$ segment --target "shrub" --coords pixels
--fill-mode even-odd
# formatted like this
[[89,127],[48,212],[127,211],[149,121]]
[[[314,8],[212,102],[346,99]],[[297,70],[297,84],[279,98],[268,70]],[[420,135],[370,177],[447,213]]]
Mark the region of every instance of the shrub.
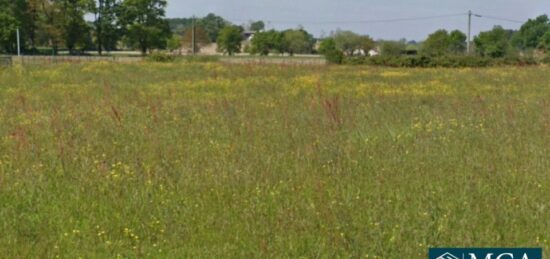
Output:
[[187,56],[183,59],[187,62],[204,62],[202,63],[211,62],[215,62],[219,61],[220,58],[217,56]]
[[169,55],[165,53],[160,52],[156,52],[149,55],[148,55],[146,60],[154,62],[171,62],[175,61],[175,57],[171,55]]
[[335,50],[330,50],[325,53],[325,57],[326,59],[329,63],[338,64],[342,64],[344,59],[344,55],[342,51],[334,49]]
[[520,66],[535,65],[538,63],[533,57],[518,57],[494,58],[475,56],[440,56],[436,57],[422,56],[386,56],[364,57],[351,57],[344,60],[344,64],[357,65],[368,65],[394,67],[421,67],[425,68],[436,67],[454,68],[469,67],[479,67],[496,66],[513,65]]

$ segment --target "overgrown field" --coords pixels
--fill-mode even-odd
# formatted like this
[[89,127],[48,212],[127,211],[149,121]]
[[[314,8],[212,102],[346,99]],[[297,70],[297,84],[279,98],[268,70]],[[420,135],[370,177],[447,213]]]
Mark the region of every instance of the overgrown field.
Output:
[[347,258],[426,258],[428,247],[440,246],[477,247],[541,247],[550,252],[550,67],[466,69],[396,69],[340,66],[312,67],[225,65],[215,63],[127,64],[92,63],[81,65],[66,65],[2,69],[0,73],[0,258],[116,258],[259,258],[268,257]]

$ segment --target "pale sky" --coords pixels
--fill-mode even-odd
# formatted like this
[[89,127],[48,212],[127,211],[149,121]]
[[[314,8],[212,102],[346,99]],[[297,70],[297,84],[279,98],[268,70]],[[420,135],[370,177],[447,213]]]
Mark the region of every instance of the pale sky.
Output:
[[[317,36],[339,29],[351,30],[363,34],[367,34],[376,39],[396,39],[405,38],[409,40],[422,40],[430,33],[441,28],[449,30],[457,29],[467,32],[467,18],[466,14],[468,10],[488,16],[522,21],[544,14],[550,14],[550,0],[544,0],[238,0],[168,0],[167,17],[174,18],[178,17],[203,16],[209,13],[215,13],[236,24],[243,24],[251,20],[262,20],[266,22],[268,29],[274,28],[278,29],[295,28],[301,25],[307,30]],[[472,31],[474,35],[481,31],[490,29],[495,25],[501,25],[506,28],[517,29],[521,24],[484,18],[473,18]],[[423,20],[391,22],[371,22],[373,21],[446,15],[462,13],[465,15]]]

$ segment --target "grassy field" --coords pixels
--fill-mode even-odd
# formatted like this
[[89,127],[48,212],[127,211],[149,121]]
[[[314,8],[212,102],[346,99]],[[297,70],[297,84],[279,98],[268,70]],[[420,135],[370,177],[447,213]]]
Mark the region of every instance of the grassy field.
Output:
[[0,258],[188,258],[252,258],[275,257],[332,258],[426,258],[428,247],[441,246],[475,247],[500,246],[550,248],[550,67],[467,69],[399,69],[335,66],[292,67],[288,66],[225,65],[216,63],[126,64],[93,63],[36,67],[0,69]]

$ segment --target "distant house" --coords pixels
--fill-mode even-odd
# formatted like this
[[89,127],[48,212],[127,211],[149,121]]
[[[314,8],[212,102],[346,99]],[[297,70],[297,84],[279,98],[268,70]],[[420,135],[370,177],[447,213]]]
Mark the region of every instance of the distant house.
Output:
[[242,47],[241,51],[244,52],[249,52],[247,51],[251,48],[252,42],[252,41],[256,33],[259,33],[256,31],[244,31],[242,34],[243,42],[242,40],[241,47]]
[[380,53],[378,49],[372,49],[368,51],[368,56],[372,57],[380,55]]
[[242,33],[243,37],[243,41],[246,42],[251,42],[254,36],[257,32],[255,31],[245,31]]

